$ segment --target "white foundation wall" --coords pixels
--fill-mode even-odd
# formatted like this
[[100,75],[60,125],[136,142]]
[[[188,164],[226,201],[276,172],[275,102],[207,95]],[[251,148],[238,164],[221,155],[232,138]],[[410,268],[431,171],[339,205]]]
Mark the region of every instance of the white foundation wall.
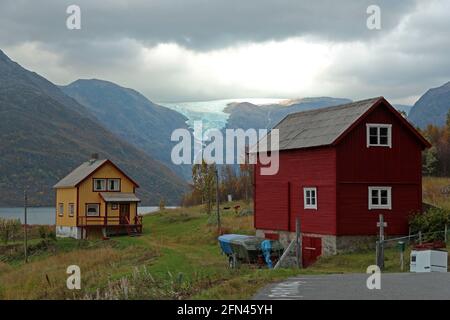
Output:
[[82,233],[81,228],[76,227],[60,226],[56,226],[56,236],[62,238],[69,237],[77,239],[81,239],[82,237]]
[[[334,255],[337,253],[336,236],[330,235],[326,235],[306,233],[302,233],[302,236],[311,237],[317,237],[322,239],[322,250],[321,255],[327,256],[328,255]],[[290,242],[296,238],[296,232],[292,232],[275,230],[265,230],[258,229],[256,232],[256,236],[264,238],[266,233],[271,233],[278,234],[279,240],[286,249]]]
[[[377,240],[377,236],[339,236],[318,234],[306,233],[302,233],[302,236],[313,237],[318,237],[322,239],[322,250],[321,255],[325,256],[362,250],[373,250],[375,247],[375,243]],[[279,240],[286,248],[290,242],[296,238],[295,232],[282,231],[278,230],[266,230],[258,229],[256,232],[256,236],[264,238],[266,233],[273,233],[279,235]]]

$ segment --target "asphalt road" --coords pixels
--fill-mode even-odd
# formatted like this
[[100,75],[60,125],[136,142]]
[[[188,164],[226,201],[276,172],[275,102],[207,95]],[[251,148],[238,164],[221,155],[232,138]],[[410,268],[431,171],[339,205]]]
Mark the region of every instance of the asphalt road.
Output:
[[441,299],[450,300],[450,273],[383,273],[381,276],[381,289],[368,289],[366,284],[369,274],[348,274],[326,275],[304,275],[287,279],[281,282],[268,285],[255,295],[252,299],[277,300],[275,299],[290,300],[376,300],[390,300],[405,299],[412,300]]

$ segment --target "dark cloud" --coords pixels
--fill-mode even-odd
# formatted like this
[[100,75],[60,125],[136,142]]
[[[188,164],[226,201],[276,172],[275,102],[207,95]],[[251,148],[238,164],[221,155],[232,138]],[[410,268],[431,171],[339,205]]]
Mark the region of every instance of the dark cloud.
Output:
[[[74,1],[48,0],[30,1],[2,0],[0,7],[0,41],[8,45],[23,41],[35,41],[59,43],[63,45],[70,41],[82,40],[87,41],[112,40],[130,37],[149,45],[164,42],[175,42],[185,47],[200,50],[218,48],[242,42],[258,42],[270,40],[281,40],[289,37],[311,35],[334,41],[347,41],[377,37],[381,32],[372,32],[366,28],[367,8],[374,0],[346,1],[324,0],[320,1],[275,0],[221,0],[217,1],[199,0],[137,0],[131,1],[115,0],[103,1],[81,0]],[[416,6],[415,1],[402,1],[380,0],[375,3],[381,7],[383,32],[389,31],[398,24],[402,16],[413,10]],[[65,29],[66,7],[74,2],[82,8],[82,30],[75,32]]]
[[[173,0],[98,1],[86,0],[0,0],[0,46],[18,62],[58,83],[67,83],[78,78],[103,78],[139,90],[154,100],[167,101],[246,97],[280,97],[293,98],[308,95],[330,95],[352,98],[362,98],[381,95],[403,102],[413,102],[413,98],[431,87],[437,86],[450,80],[450,36],[449,1],[403,1],[381,0],[344,1],[252,0],[241,1]],[[320,60],[326,67],[308,83],[301,75],[305,72],[299,60],[311,58],[303,45],[286,44],[290,39],[324,47],[329,51],[329,58]],[[72,31],[66,29],[66,7],[75,3],[81,6],[82,14],[82,30]],[[377,4],[381,9],[382,29],[374,31],[366,28],[367,6]],[[235,74],[221,68],[220,64],[228,64]],[[270,81],[258,83],[261,78],[274,78]],[[160,46],[168,43],[177,43],[167,48]],[[251,72],[258,73],[260,77],[249,77]],[[252,53],[255,59],[248,59],[248,52]],[[269,55],[267,61],[259,58]],[[233,61],[242,68],[233,67]]]

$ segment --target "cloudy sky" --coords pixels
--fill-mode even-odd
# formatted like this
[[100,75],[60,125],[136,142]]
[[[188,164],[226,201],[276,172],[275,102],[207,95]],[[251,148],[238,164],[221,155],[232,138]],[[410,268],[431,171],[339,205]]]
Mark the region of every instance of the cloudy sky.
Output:
[[[450,81],[450,0],[413,1],[371,0],[340,1],[260,0],[106,0],[102,1],[82,0],[0,0],[0,49],[23,66],[39,73],[56,84],[67,84],[79,78],[96,78],[108,80],[136,89],[154,101],[193,101],[229,98],[295,98],[309,96],[331,96],[355,99],[383,95],[393,102],[411,104],[428,89]],[[81,30],[66,29],[67,6],[77,4],[81,9]],[[381,10],[381,30],[368,30],[366,22],[368,17],[367,6],[377,4]]]

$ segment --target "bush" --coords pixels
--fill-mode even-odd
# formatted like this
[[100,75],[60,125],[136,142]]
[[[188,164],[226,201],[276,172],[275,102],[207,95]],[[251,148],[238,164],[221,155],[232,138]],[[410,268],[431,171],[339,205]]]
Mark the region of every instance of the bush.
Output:
[[47,235],[48,239],[56,241],[56,233],[53,231],[49,231],[49,233]]
[[40,227],[39,225],[38,231],[39,237],[44,240],[56,240],[56,236],[55,232],[48,226],[42,225]]
[[0,218],[0,237],[2,241],[7,245],[8,241],[13,240],[17,235],[20,231],[21,223],[19,219],[10,219]]
[[47,228],[46,230],[45,226],[39,226],[38,230],[39,236],[42,239],[46,239],[47,237]]
[[159,210],[162,211],[165,209],[165,202],[164,198],[161,198],[159,204]]
[[439,208],[434,207],[429,209],[423,213],[418,213],[413,215],[410,219],[409,223],[412,233],[415,234],[421,231],[423,235],[423,241],[427,241],[444,240],[444,234],[445,226],[450,224],[450,215],[449,211]]

